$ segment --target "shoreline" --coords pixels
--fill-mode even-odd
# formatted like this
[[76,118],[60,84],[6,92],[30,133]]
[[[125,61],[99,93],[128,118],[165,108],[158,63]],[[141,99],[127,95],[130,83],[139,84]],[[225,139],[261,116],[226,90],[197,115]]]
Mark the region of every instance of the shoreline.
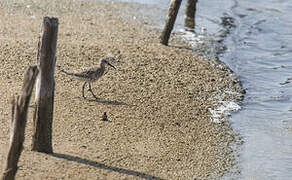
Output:
[[[61,74],[56,71],[55,109],[53,129],[53,156],[29,151],[32,129],[32,108],[29,113],[24,150],[20,158],[19,168],[16,178],[21,179],[78,179],[82,178],[89,179],[180,179],[200,178],[216,179],[223,176],[236,163],[233,151],[230,145],[236,137],[227,123],[214,123],[210,121],[209,108],[216,108],[214,97],[221,97],[226,88],[238,89],[239,82],[230,76],[230,70],[223,66],[218,68],[203,57],[195,54],[186,48],[186,44],[173,38],[169,41],[171,46],[167,47],[159,44],[159,30],[146,28],[144,24],[135,24],[120,17],[124,9],[132,9],[136,6],[124,3],[96,2],[75,1],[69,4],[65,1],[53,1],[49,3],[38,1],[34,4],[27,4],[23,2],[12,2],[0,5],[2,13],[0,25],[0,46],[3,50],[0,55],[3,66],[0,70],[1,82],[0,92],[6,92],[8,86],[11,90],[5,97],[1,97],[1,118],[7,120],[0,123],[0,160],[5,159],[5,152],[9,139],[9,128],[10,108],[9,99],[15,92],[19,92],[22,82],[22,75],[27,65],[35,64],[35,57],[40,24],[44,15],[59,17],[59,34],[57,48],[57,67],[70,71],[77,72],[95,65],[99,59],[109,53],[114,54],[119,60],[110,63],[116,66],[117,70],[108,69],[106,75],[93,85],[93,90],[103,100],[100,102],[84,101],[81,96],[81,83]],[[100,120],[103,112],[107,112],[110,122],[104,122]],[[231,95],[223,98],[236,98]],[[22,30],[17,30],[20,25]]]

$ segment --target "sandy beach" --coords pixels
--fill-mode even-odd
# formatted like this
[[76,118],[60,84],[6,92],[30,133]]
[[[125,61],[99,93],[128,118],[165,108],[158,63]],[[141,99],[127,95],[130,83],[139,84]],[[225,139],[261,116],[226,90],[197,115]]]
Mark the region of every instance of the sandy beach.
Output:
[[[132,4],[103,2],[55,0],[51,1],[11,1],[5,0],[0,2],[0,58],[1,62],[0,75],[0,119],[0,161],[4,162],[9,141],[9,128],[11,117],[11,99],[13,95],[20,92],[25,69],[36,62],[37,43],[43,16],[51,16],[59,18],[59,27],[55,79],[56,81],[53,130],[53,154],[38,153],[30,151],[32,137],[32,114],[34,109],[30,107],[24,146],[24,150],[21,155],[16,179],[176,179],[217,179],[232,168],[236,162],[231,145],[235,139],[234,133],[226,121],[219,123],[212,122],[209,108],[215,108],[217,105],[214,99],[226,91],[242,92],[239,82],[224,65],[213,65],[209,60],[193,53],[187,44],[172,37],[168,46],[164,46],[159,43],[160,30],[152,29],[142,20],[138,22],[128,21],[123,14],[128,10],[134,11],[142,7]],[[88,100],[84,100],[80,94],[83,83],[61,73],[61,69],[72,72],[78,72],[97,65],[99,59],[109,53],[115,55],[118,60],[111,62],[117,69],[107,68],[106,73],[100,80],[92,84],[92,89],[101,100],[95,101],[87,91]],[[224,100],[240,101],[241,95],[224,95]],[[107,113],[109,121],[101,121],[103,112]],[[34,103],[34,95],[30,103]]]

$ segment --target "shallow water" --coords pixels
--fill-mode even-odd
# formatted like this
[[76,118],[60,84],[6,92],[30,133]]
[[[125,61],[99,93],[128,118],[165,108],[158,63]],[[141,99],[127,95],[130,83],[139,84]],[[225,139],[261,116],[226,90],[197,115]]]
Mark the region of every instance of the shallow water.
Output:
[[[229,66],[239,77],[247,93],[244,100],[241,104],[242,110],[232,115],[230,119],[233,128],[243,136],[244,143],[240,149],[239,156],[239,165],[241,174],[233,179],[277,179],[284,180],[292,179],[292,68],[292,1],[288,0],[268,0],[264,1],[244,0],[227,0],[223,1],[219,0],[199,1],[197,6],[197,14],[196,21],[197,25],[194,36],[197,40],[191,43],[197,44],[203,41],[209,46],[208,54],[212,56],[217,56]],[[162,27],[169,2],[165,0],[119,0],[119,1],[151,5],[155,11],[148,12],[144,12],[145,16],[150,16],[157,22],[158,26]],[[183,28],[183,9],[181,9],[176,23],[175,30],[179,33]],[[229,179],[233,177],[227,175],[224,179]]]
[[233,4],[228,15],[234,19],[234,26],[231,33],[226,38],[224,43],[229,49],[221,55],[221,59],[226,63],[239,75],[244,87],[247,91],[246,97],[243,103],[243,110],[233,115],[231,119],[234,129],[240,132],[243,136],[245,142],[240,153],[240,166],[242,170],[242,179],[292,179],[292,173],[292,86],[290,78],[292,77],[292,63],[291,59],[292,51],[292,2],[287,0],[269,0],[259,3],[250,0],[246,1],[233,1]]

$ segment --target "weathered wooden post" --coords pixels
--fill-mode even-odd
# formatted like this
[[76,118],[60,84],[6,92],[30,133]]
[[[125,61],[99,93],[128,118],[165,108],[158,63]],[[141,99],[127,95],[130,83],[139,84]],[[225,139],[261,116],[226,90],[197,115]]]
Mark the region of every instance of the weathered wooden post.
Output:
[[37,66],[30,66],[27,70],[24,77],[24,82],[22,87],[22,91],[21,95],[13,99],[12,106],[12,115],[10,135],[10,143],[4,170],[1,180],[14,180],[17,170],[17,164],[23,148],[24,137],[26,124],[27,120],[27,115],[29,103],[32,92],[34,85],[35,80],[38,73]]
[[40,38],[38,47],[37,64],[39,69],[39,73],[36,84],[35,110],[34,114],[33,123],[33,133],[32,150],[40,152],[51,153],[53,152],[52,143],[52,132],[54,95],[54,89],[55,85],[54,76],[54,72],[56,60],[56,50],[58,27],[58,19],[54,18],[44,17],[43,21],[42,32]]
[[188,0],[186,5],[185,14],[185,27],[190,29],[194,29],[195,27],[195,20],[196,8],[197,0]]
[[166,23],[162,32],[162,34],[160,38],[161,40],[160,42],[164,45],[168,45],[169,38],[172,30],[174,26],[175,21],[180,7],[182,0],[171,0],[170,5],[168,10],[168,14],[166,19]]

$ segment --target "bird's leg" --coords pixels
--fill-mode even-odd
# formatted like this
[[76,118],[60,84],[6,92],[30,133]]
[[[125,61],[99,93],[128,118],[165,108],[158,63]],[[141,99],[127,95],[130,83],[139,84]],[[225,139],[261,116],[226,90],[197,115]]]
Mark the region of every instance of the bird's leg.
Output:
[[98,99],[93,92],[91,88],[91,84],[89,82],[88,85],[89,83],[89,87],[88,91],[90,91],[94,98],[97,99]]
[[88,87],[88,91],[92,92],[90,91],[92,91],[91,86],[91,84],[89,82],[88,85],[89,83]]
[[87,82],[85,82],[82,87],[82,96],[85,100],[86,98],[84,94],[84,89]]

